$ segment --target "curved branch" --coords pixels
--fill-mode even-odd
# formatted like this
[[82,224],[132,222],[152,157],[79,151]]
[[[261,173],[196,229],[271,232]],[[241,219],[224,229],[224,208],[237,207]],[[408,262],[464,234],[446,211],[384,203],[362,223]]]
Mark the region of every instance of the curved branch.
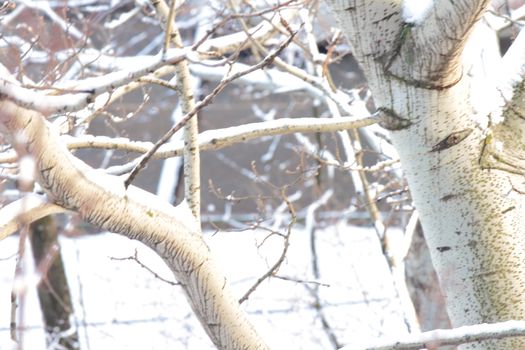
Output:
[[31,193],[20,199],[5,206],[0,209],[0,241],[18,230],[24,225],[29,224],[47,215],[61,213],[66,211],[63,207],[50,203],[45,196],[35,194]]
[[17,151],[33,156],[37,165],[37,180],[52,200],[63,207],[78,212],[84,220],[101,228],[141,241],[159,254],[167,264],[183,287],[193,310],[213,342],[220,349],[266,349],[266,346],[252,327],[233,294],[224,276],[218,268],[210,252],[201,235],[199,226],[185,203],[175,207],[161,201],[154,195],[133,186],[124,187],[123,179],[105,174],[101,171],[95,170],[73,156],[61,142],[58,135],[40,113],[20,107],[9,101],[3,100],[0,104],[0,127]]

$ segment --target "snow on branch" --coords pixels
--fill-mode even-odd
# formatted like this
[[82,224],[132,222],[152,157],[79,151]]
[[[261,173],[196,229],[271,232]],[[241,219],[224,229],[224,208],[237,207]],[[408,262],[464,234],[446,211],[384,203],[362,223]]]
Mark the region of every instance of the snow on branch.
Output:
[[[258,138],[270,136],[283,135],[294,133],[321,132],[331,132],[368,126],[379,122],[379,118],[376,114],[358,118],[348,117],[336,119],[327,117],[323,118],[282,118],[274,120],[247,124],[219,129],[208,130],[199,134],[198,139],[199,151],[206,151],[216,150]],[[153,146],[153,142],[132,141],[127,138],[114,138],[103,136],[83,135],[75,137],[63,134],[62,139],[69,149],[80,149],[91,148],[121,150],[129,152],[144,153],[148,152]],[[155,154],[153,158],[160,159],[182,156],[184,144],[182,140],[163,144]],[[0,163],[13,163],[17,158],[14,152],[5,152],[0,155]]]
[[[302,132],[329,132],[363,127],[379,122],[379,116],[374,115],[361,118],[342,118],[338,119],[328,118],[283,118],[269,121],[253,123],[219,129],[208,130],[199,134],[198,143],[200,151],[215,150],[262,137],[288,134]],[[65,136],[68,149],[91,148],[116,149],[130,152],[145,153],[154,145],[150,142],[133,142],[125,138],[111,138],[103,136],[81,136],[73,138],[69,136]],[[167,158],[182,155],[183,147],[183,141],[165,143],[155,154],[155,158]]]
[[28,224],[48,215],[53,214],[62,213],[66,211],[65,209],[48,201],[46,197],[44,196],[33,193],[29,193],[24,197],[5,206],[0,209],[0,241],[21,228],[22,225]]
[[102,93],[111,91],[118,87],[126,84],[152,72],[164,66],[175,64],[190,57],[197,60],[198,54],[188,49],[169,49],[164,56],[161,52],[154,56],[143,56],[142,64],[137,65],[130,69],[126,69],[97,77],[92,77],[77,81],[72,81],[62,84],[57,85],[47,91],[48,94],[31,89],[14,82],[6,68],[2,66],[0,68],[0,93],[20,106],[35,110],[45,114],[61,113],[78,110],[93,102],[96,97]]
[[397,340],[382,341],[357,348],[355,345],[343,347],[341,350],[359,349],[364,350],[417,350],[423,348],[435,348],[448,345],[458,345],[473,342],[510,337],[525,336],[525,321],[519,321],[511,320],[511,321],[489,324],[480,324],[460,327],[452,329],[439,329],[418,334],[409,334]]
[[[181,284],[193,310],[207,333],[217,348],[226,349],[268,348],[252,326],[243,310],[239,306],[232,290],[220,270],[202,236],[198,225],[185,202],[175,207],[148,192],[132,186],[125,188],[121,178],[107,175],[90,167],[67,151],[42,114],[18,106],[9,100],[0,101],[0,123],[6,136],[12,140],[17,151],[34,156],[37,166],[39,184],[46,190],[48,197],[61,206],[77,211],[83,219],[103,229],[118,233],[132,239],[136,239],[149,246],[167,263],[176,278]],[[16,137],[23,130],[27,138],[24,142],[17,142]]]
[[275,35],[274,33],[282,29],[281,18],[288,22],[290,22],[297,14],[297,10],[292,8],[284,8],[279,11],[279,16],[263,16],[264,20],[258,24],[246,31],[242,31],[226,35],[213,38],[203,38],[204,42],[197,42],[193,47],[199,51],[212,51],[219,55],[223,55],[240,49],[244,47],[252,40],[263,43]]
[[231,82],[243,76],[252,72],[263,68],[271,64],[276,60],[278,55],[289,45],[297,33],[291,31],[289,37],[274,50],[267,55],[258,63],[244,70],[224,77],[211,93],[195,104],[194,108],[183,116],[175,126],[174,126],[157,141],[151,150],[144,154],[137,165],[133,168],[125,182],[125,187],[127,188],[157,150],[171,138],[177,131],[188,123],[192,117],[196,114],[203,108],[212,102],[215,97]]

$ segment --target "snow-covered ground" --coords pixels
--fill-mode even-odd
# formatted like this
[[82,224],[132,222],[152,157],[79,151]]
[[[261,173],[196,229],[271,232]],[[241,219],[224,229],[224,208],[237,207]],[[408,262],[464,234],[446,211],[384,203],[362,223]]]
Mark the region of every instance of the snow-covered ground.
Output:
[[[256,327],[273,349],[327,349],[332,347],[321,324],[312,293],[313,282],[320,283],[319,292],[325,316],[340,342],[345,345],[361,343],[381,336],[398,335],[406,332],[388,268],[373,230],[343,224],[316,232],[318,257],[321,279],[314,281],[312,271],[310,237],[304,230],[292,231],[290,249],[278,275],[290,280],[272,278],[262,283],[244,304]],[[214,348],[193,316],[179,287],[163,282],[133,260],[118,260],[112,259],[133,256],[137,250],[139,260],[165,279],[173,280],[170,271],[154,253],[142,244],[110,233],[73,239],[64,237],[60,241],[75,308],[75,323],[79,330],[83,349],[207,349]],[[283,249],[283,238],[261,231],[207,233],[207,241],[217,256],[239,297],[277,260]],[[0,242],[0,350],[9,349],[10,295],[12,287],[18,241],[18,237],[10,237]],[[28,286],[23,323],[27,329],[24,333],[24,349],[46,349],[39,306],[34,287]]]

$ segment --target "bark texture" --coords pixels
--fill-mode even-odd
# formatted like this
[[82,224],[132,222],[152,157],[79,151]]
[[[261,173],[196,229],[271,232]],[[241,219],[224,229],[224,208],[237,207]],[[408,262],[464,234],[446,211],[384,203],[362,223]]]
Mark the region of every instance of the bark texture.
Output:
[[405,265],[407,282],[414,305],[417,312],[420,325],[422,332],[437,329],[447,329],[451,327],[450,321],[447,315],[445,301],[441,289],[438,287],[439,283],[437,276],[432,264],[428,248],[424,238],[421,227],[419,223],[413,236],[410,250],[405,261]]
[[[372,1],[366,0],[344,1],[330,0],[330,4],[366,75],[377,106],[387,120],[383,126],[391,131],[393,141],[400,155],[415,203],[419,211],[427,242],[446,300],[450,318],[454,326],[525,318],[525,238],[523,234],[525,201],[522,188],[523,171],[517,158],[524,157],[522,139],[518,129],[510,126],[513,119],[509,118],[496,125],[491,122],[492,115],[485,110],[478,108],[471,93],[477,81],[469,75],[462,53],[470,34],[489,2],[468,0],[448,1],[435,1],[426,18],[418,24],[405,23],[402,14],[402,1]],[[511,340],[489,341],[465,345],[462,349],[525,349],[525,338],[516,338]],[[488,99],[496,93],[496,86],[488,84],[482,88]],[[501,106],[500,111],[505,116],[509,107]]]
[[[200,155],[198,143],[198,115],[194,115],[186,124],[184,128],[184,178],[185,198],[193,214],[197,220],[200,220]],[[179,95],[179,102],[183,116],[191,112],[195,107],[194,90],[188,62],[182,61],[176,65],[176,84]],[[176,48],[183,48],[183,42],[178,28],[173,20],[175,16],[173,13],[172,23],[166,23],[170,17],[170,10],[164,0],[152,0],[151,2],[155,7],[158,15],[166,31],[166,27],[171,28],[169,35],[169,40],[173,43]],[[172,2],[171,7],[177,4]],[[177,10],[171,9],[175,12]]]
[[28,154],[34,158],[37,166],[37,180],[52,201],[70,210],[77,211],[86,221],[105,229],[140,241],[154,250],[163,258],[185,290],[190,304],[201,323],[215,345],[220,349],[266,349],[266,346],[256,333],[239,305],[224,276],[217,267],[211,254],[201,235],[199,226],[185,202],[181,205],[174,207],[158,200],[156,196],[132,186],[125,190],[124,179],[107,175],[90,167],[72,155],[60,140],[57,133],[41,114],[18,106],[11,102],[5,100],[0,102],[0,129],[8,138],[19,155]]

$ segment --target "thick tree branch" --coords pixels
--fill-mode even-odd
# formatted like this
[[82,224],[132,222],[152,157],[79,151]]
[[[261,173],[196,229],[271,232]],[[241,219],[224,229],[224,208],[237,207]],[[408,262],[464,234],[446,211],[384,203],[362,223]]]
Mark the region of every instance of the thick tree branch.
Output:
[[[415,23],[409,23],[402,26],[393,51],[388,57],[387,70],[394,75],[421,87],[434,88],[443,88],[455,84],[464,74],[462,67],[461,54],[469,35],[489,4],[491,0],[463,0],[457,1],[439,0],[434,2],[427,13]],[[426,52],[423,55],[414,54],[419,52]],[[402,20],[407,23],[406,14]],[[414,70],[414,66],[421,68]]]
[[93,169],[70,154],[65,146],[61,143],[58,135],[41,114],[18,106],[11,102],[5,100],[0,103],[0,124],[2,131],[8,138],[18,152],[32,156],[37,164],[37,180],[52,200],[65,208],[78,212],[84,220],[99,227],[140,241],[156,251],[168,265],[185,290],[190,303],[199,320],[215,345],[220,349],[266,349],[265,345],[254,330],[230,289],[225,278],[219,270],[207,246],[201,236],[199,226],[185,203],[175,207],[161,201],[155,196],[132,185],[126,189],[121,178],[110,176]]
[[[523,318],[525,307],[522,296],[524,258],[523,239],[523,210],[525,204],[522,187],[523,162],[519,155],[523,153],[523,145],[514,125],[502,127],[492,122],[493,113],[486,113],[473,96],[474,85],[478,82],[468,70],[468,62],[463,62],[463,49],[477,20],[482,14],[489,1],[437,1],[426,19],[416,23],[407,23],[399,12],[401,1],[339,1],[330,1],[347,37],[352,41],[353,53],[361,64],[374,96],[374,103],[390,117],[392,122],[383,125],[391,130],[391,139],[399,153],[415,204],[420,214],[427,242],[446,300],[451,322],[458,326]],[[469,345],[468,349],[524,349],[525,338],[514,338],[497,341],[485,341]],[[494,92],[495,84],[489,83],[481,87],[487,96]]]

